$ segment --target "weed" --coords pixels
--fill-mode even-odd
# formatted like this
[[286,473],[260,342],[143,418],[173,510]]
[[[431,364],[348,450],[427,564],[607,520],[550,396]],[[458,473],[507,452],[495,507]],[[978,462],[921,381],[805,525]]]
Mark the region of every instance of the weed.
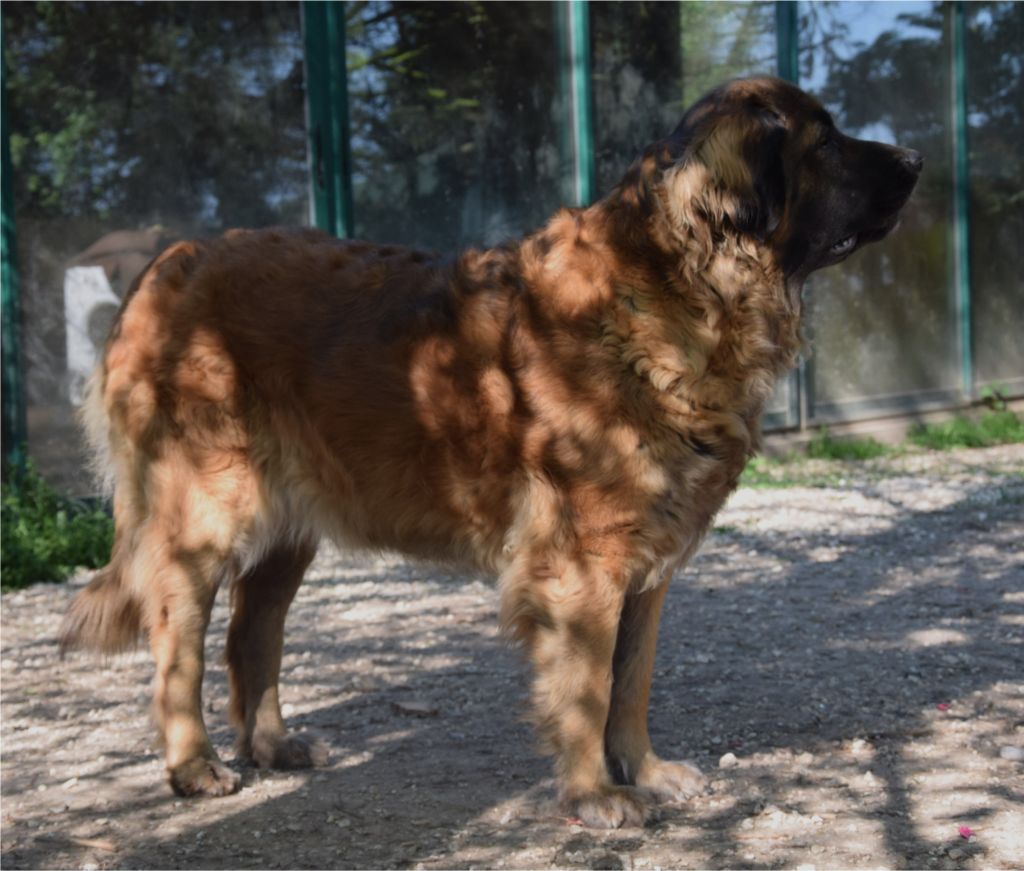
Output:
[[1003,411],[1007,409],[1008,405],[1006,389],[1001,385],[992,384],[985,387],[980,391],[980,397],[983,403],[990,409],[996,411]]
[[844,460],[864,460],[883,456],[891,452],[888,447],[873,438],[859,439],[834,439],[825,426],[812,438],[807,447],[807,456],[813,459]]
[[975,420],[964,417],[959,417],[943,423],[922,425],[911,431],[908,436],[909,441],[919,446],[935,450],[943,450],[966,447],[985,447],[999,444],[1024,442],[1024,421],[1013,412],[1005,409],[990,412]]
[[0,544],[0,583],[5,590],[22,587],[35,582],[65,580],[78,566],[97,567],[108,561],[113,540],[113,521],[105,511],[59,494],[30,466],[13,474],[10,481],[3,484],[0,496],[0,523],[3,529]]

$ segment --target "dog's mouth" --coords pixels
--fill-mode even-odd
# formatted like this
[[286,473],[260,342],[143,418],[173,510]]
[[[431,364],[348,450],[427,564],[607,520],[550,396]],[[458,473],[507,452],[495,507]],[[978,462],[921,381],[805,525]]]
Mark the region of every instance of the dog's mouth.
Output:
[[849,252],[854,248],[858,240],[857,234],[852,234],[841,239],[832,244],[829,249],[829,253],[834,256],[840,256]]
[[898,226],[900,222],[898,213],[890,219],[874,227],[844,236],[831,244],[828,250],[831,257],[844,257],[857,248],[867,244],[881,240],[893,232]]

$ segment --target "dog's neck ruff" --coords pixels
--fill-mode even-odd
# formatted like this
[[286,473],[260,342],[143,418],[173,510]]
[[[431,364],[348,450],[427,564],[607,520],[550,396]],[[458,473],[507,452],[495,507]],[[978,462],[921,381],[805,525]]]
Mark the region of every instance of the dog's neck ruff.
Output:
[[[605,342],[616,347],[625,363],[653,389],[668,424],[682,432],[690,431],[710,413],[729,422],[728,429],[747,443],[748,451],[757,448],[757,421],[778,377],[794,365],[801,346],[799,307],[794,304],[781,271],[776,268],[768,246],[733,232],[726,224],[708,228],[705,216],[676,207],[671,214],[654,204],[646,217],[651,239],[659,252],[663,269],[645,281],[618,282],[614,288],[616,303],[605,325]],[[665,202],[658,196],[647,203]]]

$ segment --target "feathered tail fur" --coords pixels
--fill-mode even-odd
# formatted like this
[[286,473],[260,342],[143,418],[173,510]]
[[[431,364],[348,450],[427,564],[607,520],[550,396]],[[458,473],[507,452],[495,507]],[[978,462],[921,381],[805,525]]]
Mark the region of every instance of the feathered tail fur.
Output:
[[76,596],[63,621],[59,636],[61,655],[73,649],[85,649],[107,654],[115,654],[134,648],[137,644],[142,631],[141,612],[138,601],[125,589],[117,563],[113,562],[98,572],[86,588]]
[[[85,649],[113,655],[135,647],[142,632],[141,610],[139,604],[126,587],[122,561],[118,559],[118,546],[115,539],[114,552],[110,563],[98,571],[86,588],[78,593],[63,620],[59,634],[61,655],[73,649]],[[79,416],[92,454],[93,470],[103,492],[109,494],[113,491],[114,473],[110,444],[110,429],[103,398],[102,365],[91,379]]]

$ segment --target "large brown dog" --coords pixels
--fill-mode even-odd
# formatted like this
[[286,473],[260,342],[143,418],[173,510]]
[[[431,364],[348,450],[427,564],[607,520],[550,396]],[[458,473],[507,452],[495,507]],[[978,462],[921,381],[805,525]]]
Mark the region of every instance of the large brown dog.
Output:
[[503,626],[529,650],[536,672],[533,700],[538,727],[554,755],[566,810],[599,827],[641,822],[650,799],[677,800],[698,790],[703,778],[692,765],[661,760],[651,749],[646,718],[658,620],[669,577],[692,554],[758,443],[758,417],[778,375],[791,366],[798,351],[801,285],[807,275],[892,230],[923,163],[915,151],[844,137],[816,101],[782,80],[761,78],[727,83],[691,107],[673,134],[649,147],[611,194],[589,208],[559,211],[545,228],[515,243],[450,259],[403,248],[339,241],[311,230],[234,232],[214,241],[176,244],[151,263],[123,305],[86,407],[87,428],[113,489],[117,532],[111,562],[76,599],[63,627],[62,644],[116,652],[146,633],[156,662],[155,704],[171,785],[180,794],[224,795],[239,788],[239,776],[218,761],[202,719],[203,640],[216,590],[231,583],[233,613],[227,643],[232,709],[243,752],[261,766],[305,766],[322,761],[323,746],[284,729],[277,691],[285,614],[322,535],[354,547],[396,549],[416,556],[461,562],[499,575]]

